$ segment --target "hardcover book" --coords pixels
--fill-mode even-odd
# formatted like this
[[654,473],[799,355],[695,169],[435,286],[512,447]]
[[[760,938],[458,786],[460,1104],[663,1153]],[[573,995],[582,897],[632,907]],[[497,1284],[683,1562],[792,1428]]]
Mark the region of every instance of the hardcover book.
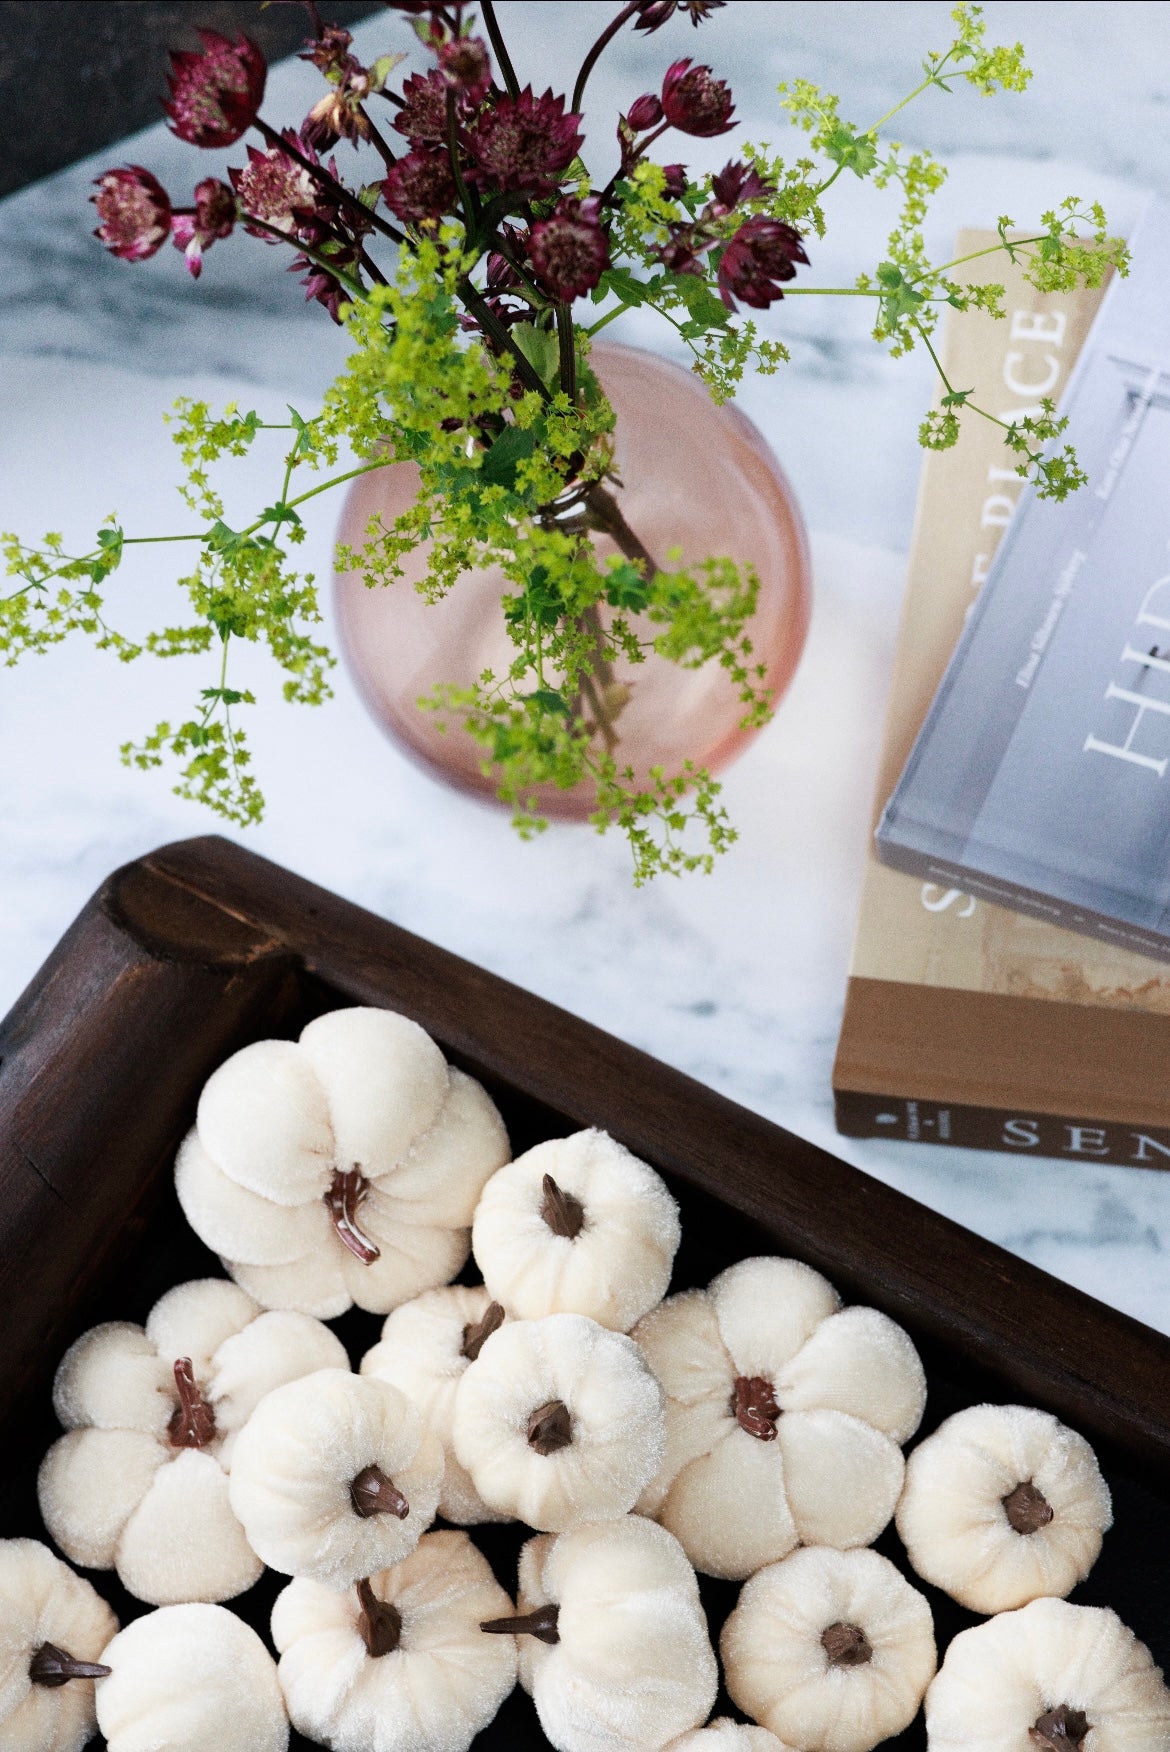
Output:
[[[849,1135],[898,1137],[1031,1153],[1170,1165],[1170,966],[1112,942],[1075,934],[1046,916],[1008,910],[970,881],[946,874],[950,861],[913,876],[879,863],[874,850],[867,861],[834,1079],[838,1129]],[[1029,503],[999,427],[970,421],[957,448],[925,459],[877,790],[879,806],[891,794],[1017,506]],[[1002,256],[989,256],[964,271],[1005,284],[1006,319],[952,317],[943,337],[943,361],[951,382],[976,389],[974,399],[1006,419],[1023,416],[1043,396],[1060,398],[1103,299],[1100,291],[1039,295]],[[995,235],[969,231],[958,239],[957,256],[993,245]],[[984,702],[966,727],[972,740],[983,733]]]

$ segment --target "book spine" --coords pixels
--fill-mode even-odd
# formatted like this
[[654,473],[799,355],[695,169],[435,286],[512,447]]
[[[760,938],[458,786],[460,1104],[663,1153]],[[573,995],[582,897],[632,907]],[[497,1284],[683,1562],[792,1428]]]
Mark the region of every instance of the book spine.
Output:
[[880,833],[876,841],[878,859],[883,865],[931,883],[1042,919],[1046,923],[1110,943],[1115,947],[1162,961],[1170,961],[1170,937],[999,877],[990,877],[970,868],[944,860]]
[[1031,1155],[1170,1169],[1170,1129],[1119,1124],[1086,1117],[1072,1117],[944,1103],[839,1089],[835,1091],[836,1127],[844,1136],[860,1138],[883,1138]]

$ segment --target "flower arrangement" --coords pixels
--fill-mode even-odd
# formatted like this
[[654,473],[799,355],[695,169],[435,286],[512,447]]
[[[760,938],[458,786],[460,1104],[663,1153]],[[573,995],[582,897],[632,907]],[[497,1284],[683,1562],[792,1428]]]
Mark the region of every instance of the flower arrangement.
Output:
[[[714,176],[648,156],[664,135],[716,138],[735,128],[733,93],[710,66],[683,55],[617,119],[618,169],[603,183],[586,164],[588,82],[600,56],[623,27],[652,34],[680,18],[701,26],[726,0],[627,0],[587,52],[568,96],[520,85],[491,0],[478,7],[391,0],[425,59],[393,89],[402,50],[363,65],[346,30],[324,23],[313,3],[307,53],[327,89],[298,127],[278,130],[261,116],[267,68],[255,44],[204,30],[201,50],[174,54],[167,111],[173,132],[194,147],[221,148],[256,136],[227,182],[207,176],[180,207],[147,169],[129,164],[96,179],[97,238],[119,258],[141,262],[172,241],[197,279],[207,254],[236,230],[291,252],[307,294],[348,330],[354,351],[316,414],[273,426],[250,412],[182,400],[173,419],[194,526],[168,537],[134,537],[111,517],[86,553],[67,553],[62,537],[2,538],[12,591],[0,601],[0,647],[8,664],[79,631],[122,658],[206,653],[215,669],[192,715],[160,724],[122,757],[141,769],[177,764],[177,791],[244,825],[264,809],[237,710],[255,699],[229,683],[230,651],[241,640],[268,647],[289,701],[322,702],[333,657],[314,634],[320,619],[315,581],[294,565],[308,503],[336,485],[403,460],[420,468],[418,500],[389,526],[375,518],[360,549],[338,554],[373,587],[401,577],[403,557],[426,543],[425,597],[441,598],[468,572],[497,565],[508,580],[502,606],[514,652],[508,667],[420,702],[474,737],[521,834],[540,829],[539,788],[589,786],[595,827],[628,834],[636,879],[709,867],[735,837],[710,774],[689,763],[639,778],[623,757],[617,660],[639,663],[652,650],[681,666],[722,665],[737,688],[746,725],[765,722],[772,706],[749,634],[759,579],[726,555],[685,566],[677,552],[652,555],[625,518],[613,459],[613,411],[590,365],[590,341],[630,308],[652,308],[677,333],[715,401],[731,396],[749,368],[774,373],[789,353],[757,320],[788,295],[852,295],[873,307],[875,339],[899,355],[931,344],[942,305],[1002,315],[1002,288],[963,282],[963,261],[930,262],[921,232],[928,201],[946,173],[934,159],[888,140],[886,126],[914,97],[964,81],[982,95],[1023,89],[1029,77],[1021,46],[989,46],[979,5],[953,6],[954,40],[926,57],[916,87],[882,119],[859,129],[841,117],[838,100],[802,79],[780,86],[781,105],[808,136],[807,151],[791,162],[747,144]],[[1003,217],[998,246],[1044,291],[1098,282],[1127,259],[1098,206],[1070,196],[1024,235]],[[817,287],[802,277],[825,230],[828,191],[846,173],[901,196],[886,255],[848,286]],[[925,447],[952,446],[966,417],[994,419],[1041,495],[1063,498],[1084,481],[1053,406],[1007,424],[943,377],[940,400],[918,434]],[[136,643],[107,620],[108,583],[128,548],[145,540],[187,543],[196,559],[180,583],[189,612]],[[274,500],[242,528],[228,526],[211,467],[274,438],[280,463]],[[342,142],[356,149],[356,175],[343,174],[335,154]],[[602,560],[591,539],[602,534],[618,551]]]

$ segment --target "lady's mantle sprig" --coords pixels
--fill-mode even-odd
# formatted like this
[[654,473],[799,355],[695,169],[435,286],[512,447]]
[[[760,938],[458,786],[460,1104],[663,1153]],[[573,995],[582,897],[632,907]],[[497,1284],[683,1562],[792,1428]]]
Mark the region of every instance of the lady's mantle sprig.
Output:
[[[680,15],[696,27],[718,13],[724,0],[631,0],[617,9],[581,63],[570,94],[520,85],[491,0],[474,16],[466,4],[391,0],[426,58],[393,89],[404,50],[362,63],[348,31],[317,18],[305,54],[327,86],[300,125],[277,130],[261,116],[267,67],[253,42],[204,30],[199,51],[173,54],[167,115],[177,137],[199,147],[247,146],[225,181],[205,177],[181,206],[146,168],[128,165],[100,176],[94,197],[100,242],[126,261],[155,256],[169,237],[197,277],[208,249],[239,231],[290,249],[307,294],[346,326],[355,350],[318,416],[271,428],[253,415],[180,403],[175,427],[195,527],[173,537],[197,555],[182,581],[188,617],[135,645],[105,620],[108,580],[136,539],[111,522],[87,554],[68,555],[58,535],[36,547],[5,537],[11,593],[0,601],[0,647],[8,663],[79,631],[122,657],[208,653],[217,667],[192,716],[161,725],[123,755],[141,767],[177,761],[179,790],[242,822],[262,811],[236,709],[253,702],[229,683],[228,654],[239,639],[266,645],[282,672],[286,699],[323,700],[331,656],[313,637],[319,614],[314,580],[292,566],[306,504],[336,484],[403,459],[419,465],[419,498],[390,528],[375,520],[360,551],[339,555],[376,587],[401,579],[405,555],[429,543],[423,595],[437,600],[473,569],[498,565],[509,583],[502,610],[515,653],[505,673],[443,690],[424,704],[473,735],[523,834],[544,825],[532,799],[542,786],[591,786],[598,830],[619,826],[633,846],[635,878],[706,867],[734,838],[710,776],[688,764],[640,782],[622,755],[622,714],[629,695],[615,668],[656,653],[686,668],[716,662],[728,671],[750,725],[771,711],[749,633],[758,580],[724,556],[685,568],[674,553],[651,554],[625,519],[613,472],[612,411],[589,364],[590,339],[630,308],[653,308],[674,328],[715,400],[733,394],[748,367],[775,372],[788,351],[757,322],[786,296],[854,296],[870,301],[876,337],[896,353],[928,348],[942,305],[1002,314],[1002,288],[963,283],[961,261],[930,263],[921,228],[943,167],[886,139],[887,124],[912,98],[964,82],[982,94],[1022,90],[1029,78],[1020,46],[989,46],[978,5],[954,6],[955,40],[924,59],[920,81],[899,105],[865,129],[843,120],[837,99],[800,80],[780,88],[784,106],[809,138],[809,153],[790,162],[745,145],[712,177],[648,155],[663,135],[715,139],[736,127],[733,92],[709,64],[682,56],[617,119],[618,172],[600,185],[586,163],[589,76],[623,26],[653,35]],[[1023,234],[1004,219],[998,245],[1041,290],[1096,283],[1127,260],[1098,208],[1070,198]],[[831,186],[845,173],[901,196],[885,256],[848,287],[815,287],[807,281]],[[273,503],[242,527],[230,528],[209,471],[279,431],[283,473]],[[1070,450],[1053,448],[1063,424],[1049,407],[1005,426],[1005,440],[1042,494],[1063,498],[1083,477]],[[996,418],[943,378],[943,397],[919,435],[932,448],[953,444],[967,415]],[[353,178],[328,154],[344,141],[361,150]],[[601,532],[619,551],[602,562],[590,538]],[[335,472],[342,445],[358,454],[358,467]]]

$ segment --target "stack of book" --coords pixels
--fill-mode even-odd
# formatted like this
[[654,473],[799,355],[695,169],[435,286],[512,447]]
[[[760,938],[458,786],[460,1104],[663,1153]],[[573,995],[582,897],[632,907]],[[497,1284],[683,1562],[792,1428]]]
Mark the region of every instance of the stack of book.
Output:
[[[998,426],[970,419],[957,448],[926,457],[878,785],[874,848],[868,861],[834,1077],[837,1123],[842,1133],[1170,1166],[1170,539],[1170,387],[1169,224],[1156,210],[1135,244],[1135,273],[1110,291],[1039,295],[1000,254],[970,264],[1006,286],[1006,320],[952,315],[943,343],[948,379],[1007,421],[1060,396],[1089,484],[1060,506],[1025,491]],[[957,255],[995,243],[992,234],[965,233]]]

